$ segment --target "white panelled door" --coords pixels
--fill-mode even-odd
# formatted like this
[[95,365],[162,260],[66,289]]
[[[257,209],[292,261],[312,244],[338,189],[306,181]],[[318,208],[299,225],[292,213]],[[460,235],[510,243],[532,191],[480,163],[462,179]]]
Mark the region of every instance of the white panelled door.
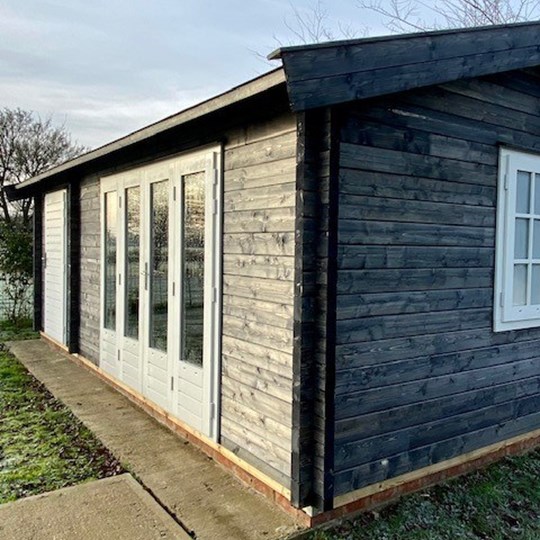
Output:
[[217,413],[216,408],[219,374],[221,243],[221,219],[220,148],[202,150],[102,179],[102,303],[101,366],[108,372],[193,428],[213,438],[217,438]]
[[45,334],[64,346],[67,339],[67,217],[66,209],[67,190],[60,190],[46,194],[44,199],[43,232],[43,326]]

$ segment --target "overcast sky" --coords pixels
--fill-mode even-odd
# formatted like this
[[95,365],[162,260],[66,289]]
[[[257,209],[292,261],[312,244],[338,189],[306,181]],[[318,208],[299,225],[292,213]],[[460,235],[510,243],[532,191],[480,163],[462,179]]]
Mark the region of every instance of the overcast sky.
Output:
[[[65,125],[75,140],[89,147],[96,147],[207,98],[271,69],[256,53],[266,55],[278,46],[278,39],[287,44],[292,38],[284,19],[294,25],[291,2],[284,0],[0,0],[0,107],[18,107],[34,111],[43,116],[52,115],[55,123]],[[367,16],[359,11],[354,0],[327,0],[326,4],[330,17],[328,24],[336,29],[338,21],[357,28],[360,34],[367,26],[371,34],[388,33],[374,15]],[[308,9],[313,0],[298,0],[293,3],[298,10]]]

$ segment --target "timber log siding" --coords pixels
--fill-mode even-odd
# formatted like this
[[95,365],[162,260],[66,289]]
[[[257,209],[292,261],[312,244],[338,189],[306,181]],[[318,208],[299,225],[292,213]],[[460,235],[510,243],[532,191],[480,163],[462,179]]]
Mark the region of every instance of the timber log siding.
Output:
[[290,485],[291,467],[292,380],[296,179],[296,124],[294,114],[287,114],[228,133],[224,153],[223,302],[222,340],[221,429],[222,444],[232,450],[286,487]]
[[80,226],[81,230],[80,243],[81,247],[80,254],[80,296],[79,353],[99,366],[100,334],[100,261],[101,254],[100,247],[101,232],[100,219],[100,187],[98,174],[83,179],[80,185]]
[[499,144],[504,144],[540,152],[540,71],[526,70],[427,88],[345,106],[341,109],[340,142],[335,413],[335,496],[540,428],[540,328],[496,333],[492,329],[496,194]]

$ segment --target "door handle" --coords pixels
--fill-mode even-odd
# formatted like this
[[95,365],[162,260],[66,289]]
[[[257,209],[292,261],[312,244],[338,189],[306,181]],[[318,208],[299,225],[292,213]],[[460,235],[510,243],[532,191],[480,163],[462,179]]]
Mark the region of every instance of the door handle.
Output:
[[144,289],[147,290],[148,290],[148,262],[145,263],[145,268],[142,274],[144,277]]

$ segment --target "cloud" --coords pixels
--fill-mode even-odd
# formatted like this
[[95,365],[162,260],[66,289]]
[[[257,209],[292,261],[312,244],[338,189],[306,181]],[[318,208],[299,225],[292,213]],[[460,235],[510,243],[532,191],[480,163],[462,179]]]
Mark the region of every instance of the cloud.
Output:
[[[284,33],[283,19],[291,10],[289,0],[229,0],[225,2],[206,0],[74,0],[26,0],[7,4],[6,0],[0,1],[0,107],[18,107],[35,111],[44,116],[52,115],[67,127],[78,141],[88,146],[98,146],[194,104],[268,70],[268,66],[253,51],[265,55],[277,46],[274,36]],[[341,17],[356,12],[350,2],[336,0],[327,8]],[[295,5],[309,6],[311,0],[295,0]]]

